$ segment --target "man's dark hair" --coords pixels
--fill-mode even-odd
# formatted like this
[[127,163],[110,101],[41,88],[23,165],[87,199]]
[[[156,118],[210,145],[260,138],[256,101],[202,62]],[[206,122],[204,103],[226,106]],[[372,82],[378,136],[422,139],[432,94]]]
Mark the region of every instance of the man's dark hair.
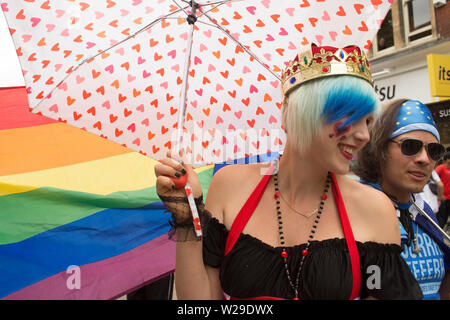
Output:
[[443,161],[445,161],[449,159],[450,159],[450,152],[446,152],[443,157]]
[[381,115],[374,124],[370,130],[371,139],[358,154],[355,172],[362,180],[369,183],[374,182],[379,182],[381,178],[381,169],[387,158],[387,151],[388,145],[391,140],[390,136],[394,130],[400,108],[403,103],[409,100],[403,99],[401,100],[395,100],[385,107],[384,107]]

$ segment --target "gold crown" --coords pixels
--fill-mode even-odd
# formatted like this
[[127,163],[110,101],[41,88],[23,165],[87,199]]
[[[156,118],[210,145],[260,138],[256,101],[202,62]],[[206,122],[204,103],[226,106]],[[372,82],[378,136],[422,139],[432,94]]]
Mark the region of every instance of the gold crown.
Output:
[[359,77],[367,81],[373,86],[372,76],[370,70],[369,63],[363,51],[355,46],[349,46],[344,48],[324,47],[319,47],[314,44],[312,44],[309,50],[301,52],[296,56],[294,60],[290,62],[286,69],[282,73],[281,79],[283,96],[286,97],[289,92],[296,87],[308,81],[323,77],[341,75],[349,75]]

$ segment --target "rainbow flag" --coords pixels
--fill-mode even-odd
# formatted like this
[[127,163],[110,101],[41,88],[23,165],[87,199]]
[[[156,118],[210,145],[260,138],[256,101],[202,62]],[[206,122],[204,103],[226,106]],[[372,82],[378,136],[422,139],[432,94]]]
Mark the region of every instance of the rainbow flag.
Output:
[[[154,170],[155,161],[138,153],[90,133],[39,115],[29,113],[25,87],[0,88],[0,299],[114,299],[137,289],[175,271],[175,243],[167,238],[169,216],[156,193]],[[205,195],[213,174],[213,165],[197,169]]]

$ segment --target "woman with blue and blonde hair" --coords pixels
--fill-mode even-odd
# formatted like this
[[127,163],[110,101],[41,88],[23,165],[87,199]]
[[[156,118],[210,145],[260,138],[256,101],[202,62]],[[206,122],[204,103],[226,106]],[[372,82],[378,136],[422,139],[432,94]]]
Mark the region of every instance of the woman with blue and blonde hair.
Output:
[[[192,166],[169,157],[155,167],[158,194],[173,215],[172,223],[177,235],[176,270],[176,286],[178,299],[258,299],[346,299],[367,298],[390,299],[421,299],[420,288],[400,254],[400,235],[394,209],[389,199],[383,193],[346,177],[352,157],[369,141],[369,127],[379,112],[379,103],[373,89],[369,67],[365,56],[358,47],[334,48],[311,45],[310,49],[297,55],[282,75],[284,102],[282,113],[283,126],[287,134],[286,145],[281,157],[274,162],[226,166],[219,170],[212,179],[204,206],[199,180]],[[176,177],[185,174],[192,188],[202,222],[203,238],[196,237],[184,189],[175,187]]]

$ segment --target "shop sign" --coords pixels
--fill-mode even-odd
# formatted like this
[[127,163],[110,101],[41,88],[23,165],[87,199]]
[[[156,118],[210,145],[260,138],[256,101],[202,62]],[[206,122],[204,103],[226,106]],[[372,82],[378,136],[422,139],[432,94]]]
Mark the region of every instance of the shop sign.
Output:
[[430,54],[427,57],[428,70],[430,85],[431,96],[438,97],[450,97],[450,55]]

